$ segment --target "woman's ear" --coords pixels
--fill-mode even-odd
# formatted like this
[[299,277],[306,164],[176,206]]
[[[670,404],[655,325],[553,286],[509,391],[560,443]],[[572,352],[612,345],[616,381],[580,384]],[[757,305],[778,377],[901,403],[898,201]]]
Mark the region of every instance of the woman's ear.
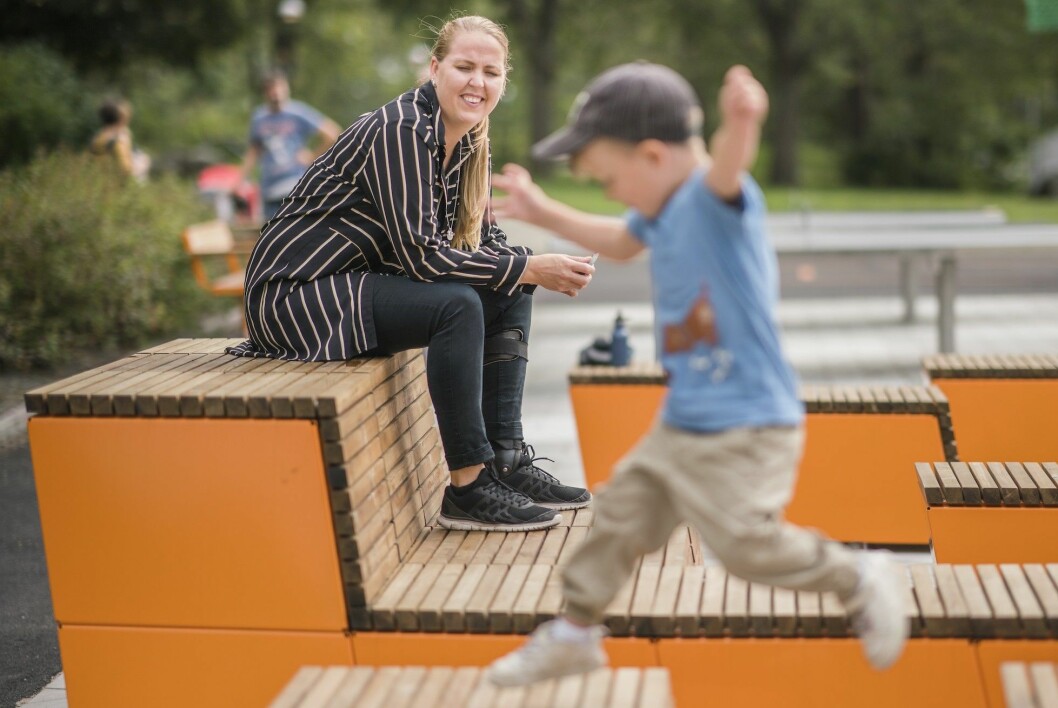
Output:
[[432,56],[431,55],[428,73],[428,79],[432,84],[436,85],[436,79],[439,63],[436,57]]

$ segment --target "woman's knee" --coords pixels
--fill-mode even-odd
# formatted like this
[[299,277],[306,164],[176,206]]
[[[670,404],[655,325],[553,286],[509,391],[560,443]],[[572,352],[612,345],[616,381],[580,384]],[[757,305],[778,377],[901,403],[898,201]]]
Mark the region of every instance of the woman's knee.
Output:
[[442,284],[445,290],[441,298],[438,310],[439,324],[455,324],[462,327],[469,327],[483,330],[483,317],[481,303],[472,286],[459,284]]

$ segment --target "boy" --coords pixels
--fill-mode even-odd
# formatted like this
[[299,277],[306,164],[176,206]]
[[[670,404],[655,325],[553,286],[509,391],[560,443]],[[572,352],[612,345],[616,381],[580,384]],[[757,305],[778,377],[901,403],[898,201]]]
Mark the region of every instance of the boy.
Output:
[[899,658],[908,632],[900,573],[884,553],[856,552],[784,521],[782,513],[792,494],[803,441],[803,413],[793,371],[782,355],[774,309],[778,296],[776,259],[763,231],[765,208],[761,191],[746,171],[754,161],[768,104],[766,92],[744,66],[729,69],[719,96],[721,122],[708,155],[699,134],[703,115],[691,86],[670,68],[640,62],[616,67],[601,74],[578,96],[566,127],[537,145],[533,153],[540,158],[571,156],[573,169],[603,184],[608,196],[631,207],[625,219],[591,216],[549,199],[522,168],[508,165],[493,184],[509,195],[496,203],[496,214],[531,222],[612,259],[628,259],[650,246],[658,349],[670,386],[659,421],[617,467],[610,483],[596,496],[594,529],[563,573],[564,615],[539,627],[522,648],[494,662],[488,671],[492,682],[506,687],[591,670],[607,663],[601,644],[603,611],[631,573],[637,558],[662,546],[679,523],[691,523],[728,571],[747,580],[798,590],[835,592],[844,604],[871,666],[883,670]]

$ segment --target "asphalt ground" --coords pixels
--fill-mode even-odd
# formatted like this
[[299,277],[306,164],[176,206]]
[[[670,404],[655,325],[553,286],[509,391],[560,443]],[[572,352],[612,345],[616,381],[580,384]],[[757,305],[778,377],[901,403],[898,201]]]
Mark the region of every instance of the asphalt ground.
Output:
[[35,694],[62,670],[50,596],[30,454],[24,438],[20,436],[15,442],[0,443],[0,707],[13,706],[21,699]]

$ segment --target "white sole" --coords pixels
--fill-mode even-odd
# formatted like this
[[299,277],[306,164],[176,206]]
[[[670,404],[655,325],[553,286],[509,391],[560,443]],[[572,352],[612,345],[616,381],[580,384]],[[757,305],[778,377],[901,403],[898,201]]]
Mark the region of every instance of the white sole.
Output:
[[573,510],[589,507],[594,498],[589,496],[589,499],[583,502],[557,503],[547,503],[534,501],[533,503],[539,506],[554,510]]
[[438,524],[444,528],[451,530],[474,531],[527,532],[551,528],[561,523],[562,519],[561,514],[557,514],[551,520],[524,524],[488,524],[467,520],[453,519],[440,515],[438,517]]

